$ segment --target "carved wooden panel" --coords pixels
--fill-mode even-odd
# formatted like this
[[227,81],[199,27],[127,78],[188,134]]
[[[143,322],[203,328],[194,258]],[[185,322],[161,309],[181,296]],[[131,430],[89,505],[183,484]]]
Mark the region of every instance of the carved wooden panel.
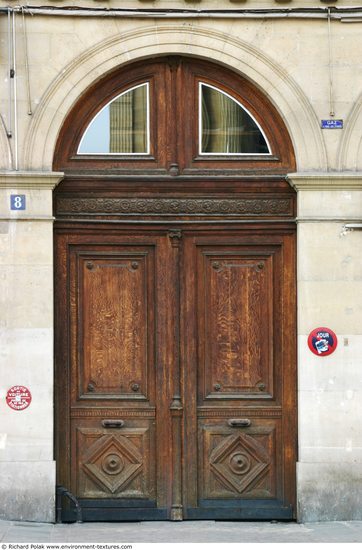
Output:
[[200,353],[203,375],[202,385],[205,398],[219,398],[223,396],[247,395],[270,396],[273,392],[273,254],[262,254],[249,250],[214,247],[199,251],[203,259],[199,263],[201,271],[198,276],[200,301],[199,316],[199,325],[203,335]]
[[77,317],[78,323],[78,348],[80,379],[80,396],[87,397],[102,396],[130,398],[146,398],[148,394],[148,371],[153,359],[153,306],[150,302],[152,292],[153,264],[151,251],[138,251],[134,250],[120,253],[109,252],[80,253],[78,257],[78,273],[79,281]]
[[184,460],[187,465],[187,486],[188,517],[222,517],[214,510],[230,510],[237,518],[240,510],[259,506],[258,501],[268,501],[268,506],[282,507],[288,517],[294,478],[295,436],[295,389],[291,383],[289,358],[293,357],[296,342],[291,338],[293,323],[294,288],[291,279],[294,267],[293,238],[273,231],[260,233],[255,228],[243,230],[202,231],[186,234],[184,245],[184,269],[185,321],[181,328],[185,334],[185,353],[187,360],[185,374],[185,427],[188,439],[185,445]]
[[275,216],[293,217],[293,197],[261,196],[253,198],[220,198],[210,195],[207,199],[174,197],[170,198],[159,197],[155,198],[144,197],[134,198],[71,197],[57,197],[56,204],[57,216],[62,217],[87,216],[88,217],[98,215],[108,216],[114,214],[126,216],[138,214],[140,216],[154,215],[165,216],[175,215],[192,216],[221,216],[255,217],[259,218]]
[[224,499],[237,498],[276,498],[276,487],[277,469],[281,467],[277,460],[276,449],[276,424],[274,420],[253,420],[250,428],[230,428],[225,424],[213,425],[210,421],[201,426],[201,467],[203,471],[200,476],[202,497],[206,499],[220,498]]
[[293,364],[294,272],[293,233],[283,235],[279,225],[268,232],[259,228],[197,225],[154,225],[148,228],[117,224],[109,226],[105,239],[103,221],[95,231],[91,226],[78,235],[59,236],[62,285],[57,304],[57,315],[63,326],[57,352],[57,368],[65,373],[58,391],[58,401],[64,412],[58,421],[61,474],[58,481],[71,490],[91,516],[94,510],[104,519],[118,517],[118,509],[127,510],[128,517],[140,520],[148,509],[153,519],[167,513],[167,518],[226,518],[227,508],[237,515],[239,509],[257,509],[267,500],[289,518],[294,500],[295,435],[295,392]]
[[78,465],[74,472],[79,498],[141,498],[150,499],[154,498],[154,483],[155,461],[153,442],[153,433],[148,420],[131,421],[126,419],[123,429],[104,429],[97,427],[84,427],[84,423],[75,427],[74,463]]
[[[58,437],[57,447],[59,470],[58,483],[70,490],[79,500],[85,519],[104,518],[123,518],[125,509],[128,518],[166,518],[169,481],[171,476],[172,426],[169,409],[174,390],[172,386],[173,376],[175,295],[173,291],[177,254],[166,231],[162,234],[111,230],[107,235],[97,230],[79,234],[60,235],[57,241],[58,260],[62,276],[58,291],[57,318],[63,325],[62,338],[58,340],[57,365],[63,389],[57,386],[57,400],[63,414],[58,417]],[[64,512],[66,518],[73,513],[69,505]]]

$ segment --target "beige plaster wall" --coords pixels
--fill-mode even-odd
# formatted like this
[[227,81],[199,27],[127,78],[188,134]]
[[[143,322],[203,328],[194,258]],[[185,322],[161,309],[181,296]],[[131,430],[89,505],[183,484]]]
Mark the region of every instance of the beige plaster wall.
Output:
[[[362,23],[351,24],[331,21],[334,105],[336,118],[344,118],[345,130],[320,131],[320,118],[329,118],[329,52],[327,20],[271,19],[141,19],[27,16],[26,21],[32,115],[28,115],[28,103],[25,62],[24,22],[20,13],[16,17],[17,41],[18,146],[20,169],[51,169],[55,141],[61,125],[71,106],[92,82],[120,64],[139,58],[171,53],[204,56],[231,67],[255,81],[277,106],[285,120],[294,142],[299,170],[360,169],[360,139],[354,139],[361,119],[362,67],[359,44]],[[0,109],[5,125],[9,124],[7,98],[8,90],[7,55],[1,57]],[[161,8],[186,6],[181,1],[143,2],[132,0],[121,8]],[[222,4],[209,0],[204,3],[187,3],[186,8],[216,9],[241,7],[227,0]],[[7,48],[7,17],[0,17],[0,40],[5,53]],[[10,169],[9,156],[6,150],[7,138],[3,135],[0,141],[2,167]],[[303,2],[299,0],[292,7],[324,6],[319,2]],[[260,1],[252,7],[279,7],[277,3]],[[92,0],[87,0],[82,5],[95,8],[98,4]],[[106,4],[113,8],[118,5],[115,1]],[[14,154],[15,144],[12,138],[10,144]],[[338,7],[351,4],[343,1]],[[62,7],[73,2],[61,2]]]
[[[361,519],[362,501],[362,383],[361,357],[362,353],[362,231],[345,231],[345,224],[361,221],[362,205],[362,174],[358,177],[328,176],[319,180],[314,176],[290,178],[298,191],[298,373],[299,417],[298,516],[299,521],[311,521]],[[333,354],[323,357],[316,356],[308,348],[307,341],[309,333],[314,329],[321,326],[330,328],[337,334],[338,346]]]
[[[206,57],[233,68],[253,80],[274,103],[285,120],[294,144],[299,172],[310,174],[305,180],[291,177],[298,191],[298,289],[299,426],[298,500],[300,520],[341,519],[361,519],[362,435],[360,424],[361,412],[362,293],[361,231],[341,235],[343,223],[361,220],[362,171],[362,64],[360,52],[361,23],[350,24],[334,21],[331,25],[335,116],[344,119],[344,130],[321,131],[320,118],[329,118],[329,77],[328,28],[326,20],[149,19],[71,18],[30,16],[26,18],[32,116],[28,114],[23,18],[17,14],[18,169],[38,172],[29,184],[29,174],[17,174],[14,185],[5,173],[15,167],[16,152],[15,139],[5,137],[8,124],[7,17],[0,17],[0,43],[4,54],[0,58],[0,167],[5,175],[0,190],[0,290],[2,315],[0,330],[1,345],[0,364],[0,400],[3,404],[7,386],[18,383],[31,387],[34,399],[30,408],[21,413],[4,408],[0,421],[0,485],[2,489],[0,517],[49,521],[54,519],[53,409],[52,228],[51,190],[60,176],[53,176],[50,182],[42,172],[51,170],[56,138],[67,113],[87,87],[120,64],[141,58],[173,53]],[[309,331],[320,325],[330,326],[338,334],[339,346],[332,356],[319,358],[312,355],[305,344]],[[27,193],[29,207],[26,212],[13,214],[9,210],[9,195],[16,192]],[[186,7],[208,9],[251,7],[251,3],[241,4],[208,0],[202,3],[188,2]],[[151,2],[129,1],[121,7],[184,7],[182,0]],[[320,2],[296,0],[287,6],[321,6]],[[261,0],[252,7],[280,7],[274,2]],[[360,5],[354,2],[339,1],[337,6]],[[82,5],[97,6],[95,0],[83,0]],[[354,174],[354,183],[338,173]],[[319,173],[330,174],[318,185]],[[101,6],[120,6],[115,0]],[[60,5],[73,5],[72,0],[66,0]]]
[[[0,174],[0,395],[1,410],[0,421],[0,517],[38,521],[52,521],[54,517],[55,468],[53,460],[53,243],[52,189],[60,176],[51,177],[43,175],[12,174]],[[22,411],[13,410],[5,404],[6,392],[14,385],[26,386],[32,394],[32,401],[29,407]],[[26,211],[14,211],[10,209],[10,194],[26,195]]]

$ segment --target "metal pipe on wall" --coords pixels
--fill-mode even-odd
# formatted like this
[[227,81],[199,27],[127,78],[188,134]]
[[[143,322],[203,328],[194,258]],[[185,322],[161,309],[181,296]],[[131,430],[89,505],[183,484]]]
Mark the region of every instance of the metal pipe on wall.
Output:
[[4,8],[0,7],[0,13],[6,13],[8,9],[19,12],[21,11],[34,15],[49,15],[79,17],[113,17],[136,18],[231,18],[263,19],[278,18],[317,19],[326,19],[339,20],[343,22],[360,22],[362,18],[362,6],[343,8],[331,7],[309,8],[286,8],[222,10],[168,9],[133,9],[111,8],[92,8],[68,6],[67,7],[49,6],[33,6],[25,5],[12,8]]
[[335,117],[334,101],[333,78],[333,53],[332,49],[331,30],[331,25],[330,8],[328,8],[328,52],[329,60],[328,58],[329,74],[329,97],[330,111],[329,113],[331,117]]
[[13,93],[14,115],[14,129],[13,133],[14,139],[14,169],[18,170],[19,166],[18,159],[18,117],[17,94],[17,78],[16,55],[16,12],[14,9],[12,12],[12,67]]
[[11,11],[9,7],[7,12],[8,18],[8,120],[7,137],[10,138],[12,137],[12,34],[11,15]]
[[22,17],[23,33],[23,37],[25,57],[25,65],[26,77],[27,91],[28,111],[28,115],[31,116],[32,114],[32,105],[31,96],[30,81],[29,60],[28,51],[27,28],[26,22],[25,11],[22,7]]

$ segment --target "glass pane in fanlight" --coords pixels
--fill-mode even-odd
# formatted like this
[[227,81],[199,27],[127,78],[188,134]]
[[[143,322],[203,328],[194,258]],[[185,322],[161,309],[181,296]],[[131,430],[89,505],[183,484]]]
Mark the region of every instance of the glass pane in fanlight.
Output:
[[104,107],[94,118],[89,125],[82,138],[78,150],[78,154],[149,154],[149,148],[148,97],[148,84],[146,83],[131,89],[121,94]]
[[201,154],[270,154],[270,152],[265,135],[250,113],[235,100],[223,92],[209,85],[201,84],[201,121],[200,125],[201,135]]

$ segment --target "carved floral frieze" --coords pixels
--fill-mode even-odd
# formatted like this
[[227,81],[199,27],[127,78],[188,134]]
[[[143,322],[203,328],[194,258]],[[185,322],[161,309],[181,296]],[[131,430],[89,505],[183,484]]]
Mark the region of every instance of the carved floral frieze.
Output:
[[187,216],[222,215],[253,216],[293,216],[293,203],[292,198],[237,198],[210,198],[206,199],[202,198],[66,198],[57,199],[57,215],[62,216],[71,216],[75,214],[86,215],[130,215],[134,214],[145,215],[183,215]]

